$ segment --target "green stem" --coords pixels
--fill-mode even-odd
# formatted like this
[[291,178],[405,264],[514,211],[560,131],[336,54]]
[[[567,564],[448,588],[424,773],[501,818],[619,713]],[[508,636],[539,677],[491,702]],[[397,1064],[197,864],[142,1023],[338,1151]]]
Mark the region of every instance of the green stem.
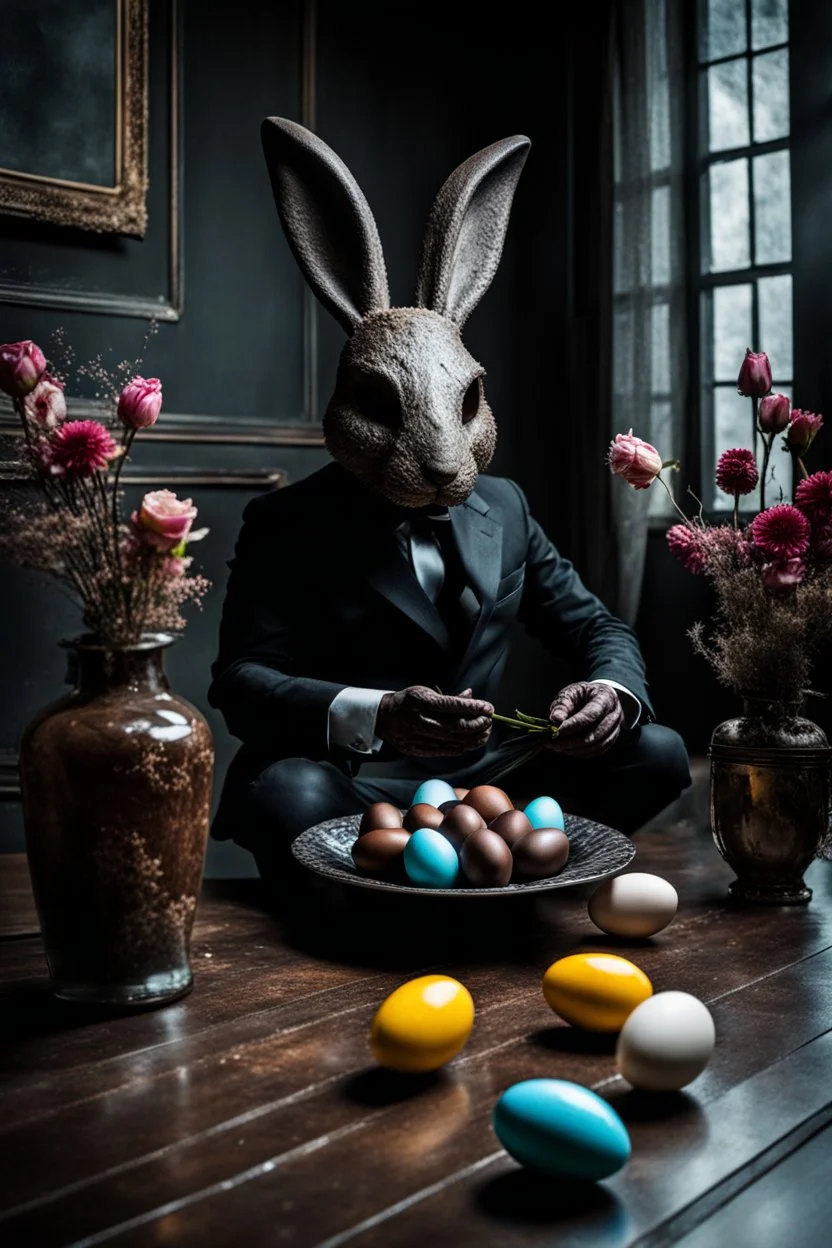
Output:
[[797,451],[792,451],[793,462],[797,465],[801,478],[805,480],[808,478],[809,474],[806,468],[801,455]]
[[[767,438],[764,433],[761,433],[764,447],[762,469],[760,483],[760,511],[765,510],[765,503],[766,483],[770,457],[774,434],[770,434]],[[751,400],[754,406],[755,416],[755,428],[757,421],[757,400]]]
[[735,530],[739,530],[739,500],[740,496],[739,492],[735,492],[734,498],[733,521],[733,526]]
[[679,506],[674,497],[666,482],[663,478],[660,472],[656,478],[664,487],[673,506],[679,514],[686,526],[693,528],[693,524]]

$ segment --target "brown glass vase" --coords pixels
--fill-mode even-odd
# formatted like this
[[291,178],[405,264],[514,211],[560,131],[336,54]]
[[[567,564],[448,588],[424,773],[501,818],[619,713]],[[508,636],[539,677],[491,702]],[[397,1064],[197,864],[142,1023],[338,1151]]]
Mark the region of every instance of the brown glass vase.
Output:
[[171,692],[164,670],[164,651],[175,639],[159,633],[126,648],[107,648],[85,639],[69,643],[72,692],[43,710],[26,728],[21,744],[20,764],[27,853],[54,994],[66,1000],[113,1006],[147,1006],[173,1000],[192,987],[189,946],[201,879],[209,820],[214,754],[210,729],[198,710]]
[[803,878],[809,863],[822,851],[828,835],[830,791],[830,745],[821,727],[800,715],[801,705],[756,698],[745,698],[742,716],[720,724],[713,733],[709,754],[711,762],[710,808],[712,833],[720,853],[738,875],[729,890],[736,900],[749,903],[796,904],[808,902],[812,895]]

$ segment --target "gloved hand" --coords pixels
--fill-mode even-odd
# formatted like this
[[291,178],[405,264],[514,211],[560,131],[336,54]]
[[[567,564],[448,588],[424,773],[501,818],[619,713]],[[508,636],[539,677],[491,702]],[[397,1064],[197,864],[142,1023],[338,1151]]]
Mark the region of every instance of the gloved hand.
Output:
[[573,758],[592,758],[606,753],[616,742],[624,725],[624,714],[616,690],[611,686],[601,683],[578,682],[568,686],[559,692],[549,709],[549,721],[559,727],[558,734],[546,747]]
[[424,758],[460,755],[484,746],[490,734],[494,709],[490,703],[470,697],[473,690],[468,689],[456,696],[446,696],[422,685],[383,695],[379,705],[376,722],[376,733],[383,741],[405,755]]

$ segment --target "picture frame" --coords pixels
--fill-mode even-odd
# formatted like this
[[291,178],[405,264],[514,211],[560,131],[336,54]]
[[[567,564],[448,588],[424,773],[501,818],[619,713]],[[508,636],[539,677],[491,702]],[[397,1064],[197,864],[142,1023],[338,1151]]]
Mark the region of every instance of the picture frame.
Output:
[[15,13],[5,15],[10,36],[0,48],[0,77],[4,82],[5,106],[0,102],[0,212],[80,229],[142,238],[147,230],[148,66],[148,0],[93,0],[82,9],[59,0],[10,0]]

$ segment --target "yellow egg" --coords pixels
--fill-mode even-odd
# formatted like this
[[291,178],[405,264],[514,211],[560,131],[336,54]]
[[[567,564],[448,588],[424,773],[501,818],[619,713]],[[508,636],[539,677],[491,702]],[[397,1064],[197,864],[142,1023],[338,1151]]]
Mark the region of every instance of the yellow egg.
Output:
[[387,997],[377,1012],[371,1025],[370,1042],[374,1057],[383,1066],[400,1072],[419,1073],[437,1069],[452,1059],[462,1050],[472,1031],[474,1019],[474,1003],[468,990],[455,979],[440,975],[429,975],[414,979],[402,985]]
[[639,1004],[651,996],[653,991],[650,980],[637,966],[622,957],[605,953],[589,953],[569,956],[558,960],[549,967],[543,978],[543,994],[550,1007],[568,1023],[593,1031],[614,1032],[621,1028],[629,1015]]

